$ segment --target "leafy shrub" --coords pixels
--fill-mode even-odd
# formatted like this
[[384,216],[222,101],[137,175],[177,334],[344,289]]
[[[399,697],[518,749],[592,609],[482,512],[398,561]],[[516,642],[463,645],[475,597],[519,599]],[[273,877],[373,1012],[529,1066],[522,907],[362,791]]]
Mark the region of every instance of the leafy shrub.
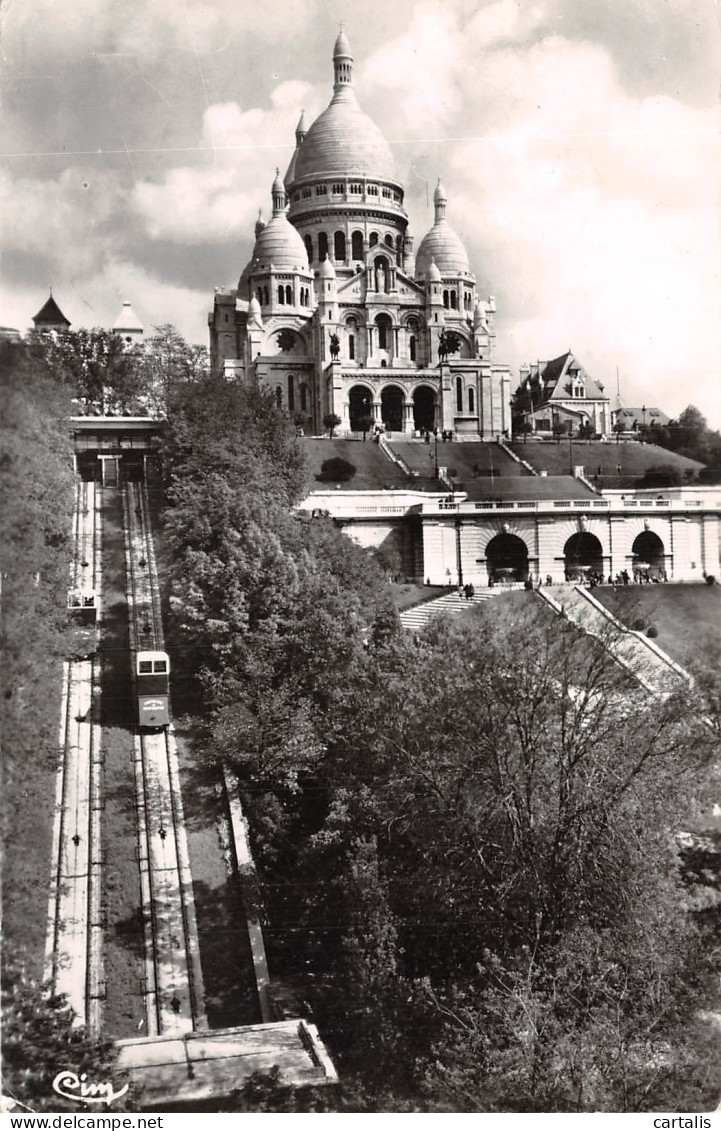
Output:
[[712,586],[715,584],[716,580],[714,575],[707,575],[705,580],[707,585]]
[[651,625],[647,630],[646,635],[650,638],[656,638],[658,635],[658,630],[655,626]]
[[321,481],[325,481],[342,482],[347,481],[354,477],[356,473],[356,466],[341,457],[334,457],[322,462],[320,474],[316,478]]
[[646,621],[640,617],[635,619],[632,626],[635,631],[643,631],[646,626]]

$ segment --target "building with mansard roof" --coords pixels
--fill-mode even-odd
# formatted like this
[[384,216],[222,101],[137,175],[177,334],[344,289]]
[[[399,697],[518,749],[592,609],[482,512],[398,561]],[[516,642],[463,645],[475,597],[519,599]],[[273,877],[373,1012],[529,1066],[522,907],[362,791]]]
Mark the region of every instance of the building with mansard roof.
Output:
[[318,432],[327,413],[339,416],[341,434],[357,431],[367,419],[387,432],[409,435],[437,428],[465,439],[485,439],[511,434],[509,368],[495,360],[495,304],[493,298],[480,299],[463,240],[452,227],[452,207],[440,180],[434,194],[435,221],[414,255],[402,184],[389,146],[376,125],[361,109],[353,85],[353,57],[346,33],[340,32],[333,49],[334,84],[331,102],[309,128],[302,113],[295,133],[296,147],[283,180],[277,171],[271,190],[272,211],[267,223],[259,214],[252,254],[235,287],[217,290],[209,318],[211,365],[238,380],[255,380],[273,391],[278,403]]
[[610,400],[602,384],[588,374],[572,352],[569,351],[549,361],[539,361],[531,365],[522,366],[519,373],[520,384],[515,396],[515,423],[523,422],[531,431],[550,434],[559,430],[577,433],[587,430],[591,433],[604,435],[611,431]]

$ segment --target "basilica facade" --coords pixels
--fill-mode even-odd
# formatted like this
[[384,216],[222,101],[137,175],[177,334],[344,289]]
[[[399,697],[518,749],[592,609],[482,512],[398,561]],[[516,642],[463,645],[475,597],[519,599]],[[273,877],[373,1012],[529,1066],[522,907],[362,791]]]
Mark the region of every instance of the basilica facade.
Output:
[[217,289],[209,319],[211,361],[214,371],[242,381],[256,381],[273,392],[278,404],[305,421],[311,430],[322,431],[324,418],[333,413],[340,419],[340,434],[375,428],[408,435],[438,428],[461,440],[491,439],[511,434],[509,368],[495,360],[495,304],[493,298],[480,300],[465,247],[446,217],[448,199],[440,180],[434,194],[435,222],[414,253],[401,184],[388,143],[359,105],[353,87],[353,56],[344,31],[334,44],[334,93],[328,108],[307,129],[303,114],[297,126],[295,151],[284,178],[277,172],[271,189],[272,211],[267,223],[259,214],[252,257],[242,271],[237,288]]

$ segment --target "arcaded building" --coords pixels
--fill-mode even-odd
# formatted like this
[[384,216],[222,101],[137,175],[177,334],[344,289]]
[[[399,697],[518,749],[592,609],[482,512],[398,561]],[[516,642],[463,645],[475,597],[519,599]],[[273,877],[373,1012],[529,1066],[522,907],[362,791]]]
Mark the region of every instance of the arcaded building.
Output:
[[440,180],[434,194],[435,221],[415,253],[404,203],[404,190],[390,148],[375,124],[360,108],[353,86],[353,59],[347,36],[341,31],[333,50],[334,84],[330,106],[307,128],[302,114],[297,125],[295,151],[283,180],[278,171],[271,188],[272,212],[267,222],[259,214],[252,257],[242,270],[237,287],[217,290],[209,320],[212,366],[238,380],[257,381],[272,391],[278,403],[319,432],[328,413],[338,415],[342,434],[381,424],[386,432],[409,434],[435,429],[453,432],[455,439],[488,439],[511,434],[509,367],[495,361],[495,304],[493,298],[480,299],[466,249],[445,214],[453,211]]

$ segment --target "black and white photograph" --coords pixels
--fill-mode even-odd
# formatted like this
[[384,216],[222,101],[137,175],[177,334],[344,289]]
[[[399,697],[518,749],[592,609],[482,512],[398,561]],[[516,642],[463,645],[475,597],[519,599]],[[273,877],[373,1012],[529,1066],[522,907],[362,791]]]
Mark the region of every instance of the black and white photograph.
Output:
[[354,1115],[509,1116],[637,1117],[638,1128],[712,1129],[721,1104],[721,5],[715,0],[28,0],[5,0],[1,13],[0,506],[2,667],[2,1112],[18,1127],[178,1129],[191,1117]]

